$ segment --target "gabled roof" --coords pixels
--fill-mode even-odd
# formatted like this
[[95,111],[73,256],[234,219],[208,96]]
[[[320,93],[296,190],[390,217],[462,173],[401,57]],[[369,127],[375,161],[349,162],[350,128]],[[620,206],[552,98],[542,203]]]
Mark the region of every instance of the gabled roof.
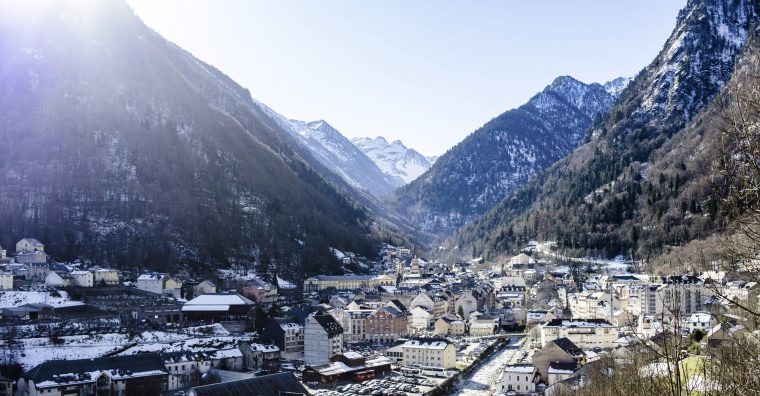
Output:
[[291,373],[279,373],[242,380],[226,382],[222,383],[195,387],[190,390],[190,394],[201,396],[240,396],[263,395],[279,395],[283,394],[298,395],[311,395],[304,387]]
[[313,317],[327,333],[328,338],[332,338],[342,334],[344,330],[340,324],[329,314],[317,314],[313,316]]
[[18,242],[24,242],[24,241],[34,246],[39,247],[43,247],[44,245],[38,240],[34,238],[24,238]]
[[105,357],[90,359],[68,360],[51,360],[36,366],[23,374],[22,378],[33,381],[38,388],[53,387],[69,383],[83,383],[95,381],[100,376],[101,372],[106,372],[111,378],[125,378],[164,375],[169,375],[162,360],[157,354],[141,354],[137,355]]
[[583,350],[570,340],[566,337],[562,337],[551,341],[555,344],[561,349],[570,355],[574,357],[583,355]]

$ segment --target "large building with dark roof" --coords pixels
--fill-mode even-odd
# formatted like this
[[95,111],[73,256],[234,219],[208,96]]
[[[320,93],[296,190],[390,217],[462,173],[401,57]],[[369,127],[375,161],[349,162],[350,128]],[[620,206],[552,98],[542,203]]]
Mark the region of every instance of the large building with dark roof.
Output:
[[139,355],[106,357],[91,359],[67,360],[54,360],[45,362],[36,366],[23,374],[18,382],[19,394],[31,396],[42,395],[46,396],[65,395],[93,395],[158,396],[166,392],[169,374],[162,359],[157,354],[143,354]]
[[279,373],[241,380],[202,386],[191,388],[187,396],[259,396],[270,395],[274,396],[283,395],[291,396],[310,395],[306,388],[290,373]]
[[331,315],[325,314],[313,314],[306,318],[306,324],[304,328],[304,362],[313,365],[329,363],[331,357],[342,352],[343,336],[343,328]]

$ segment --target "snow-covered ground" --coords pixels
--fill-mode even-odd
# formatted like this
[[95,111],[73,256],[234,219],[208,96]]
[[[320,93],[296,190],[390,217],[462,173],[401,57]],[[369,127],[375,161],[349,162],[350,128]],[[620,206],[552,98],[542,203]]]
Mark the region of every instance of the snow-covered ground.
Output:
[[64,291],[58,291],[56,295],[47,291],[0,291],[0,308],[15,307],[26,304],[38,303],[47,304],[56,307],[61,307],[82,305],[83,303],[79,301],[71,300],[67,293]]
[[457,389],[455,395],[462,396],[482,396],[485,394],[491,394],[494,390],[496,381],[505,366],[510,363],[519,349],[511,345],[504,348],[492,355],[476,369],[472,373],[467,380],[462,383]]
[[[112,333],[70,336],[61,337],[60,345],[54,345],[49,337],[29,338],[18,340],[22,349],[14,349],[15,360],[27,370],[45,361],[65,359],[70,360],[100,357],[119,350],[133,343],[140,344],[167,343],[190,338],[188,335],[156,331],[146,331],[132,338],[125,334]],[[3,347],[0,351],[0,357],[5,357],[1,355],[9,352]]]

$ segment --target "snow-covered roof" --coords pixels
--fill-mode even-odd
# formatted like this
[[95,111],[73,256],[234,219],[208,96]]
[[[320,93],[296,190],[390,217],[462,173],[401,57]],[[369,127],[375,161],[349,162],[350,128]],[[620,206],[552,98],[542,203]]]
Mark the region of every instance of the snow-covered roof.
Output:
[[198,305],[225,305],[229,306],[234,305],[253,305],[254,302],[236,293],[216,293],[214,294],[203,294],[185,303],[184,307]]
[[536,369],[533,365],[529,364],[519,364],[515,365],[509,365],[505,366],[504,371],[510,373],[533,373],[537,370]]
[[428,349],[437,350],[441,350],[446,349],[447,346],[452,344],[450,340],[436,338],[434,339],[428,339],[420,338],[418,339],[412,339],[407,341],[402,345],[406,348]]

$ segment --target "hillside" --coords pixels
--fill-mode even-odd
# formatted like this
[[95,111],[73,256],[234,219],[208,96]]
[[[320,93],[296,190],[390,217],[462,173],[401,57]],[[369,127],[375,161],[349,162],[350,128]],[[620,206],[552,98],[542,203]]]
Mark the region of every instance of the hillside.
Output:
[[557,239],[561,248],[573,253],[612,256],[620,254],[650,257],[710,236],[721,229],[725,220],[722,214],[720,177],[715,164],[722,140],[715,128],[723,103],[714,101],[725,89],[743,52],[743,64],[757,64],[757,46],[748,44],[759,19],[760,7],[757,2],[746,0],[691,0],[679,14],[674,31],[662,50],[649,66],[642,70],[608,113],[594,125],[592,139],[513,195],[507,198],[477,221],[461,230],[451,241],[451,246],[461,246],[465,252],[494,257],[514,250],[529,239]]
[[[426,230],[445,236],[483,213],[525,184],[540,172],[568,154],[582,142],[594,118],[609,109],[616,97],[599,84],[585,84],[567,75],[557,79],[519,108],[507,111],[485,124],[439,158],[430,169],[414,181],[398,190],[394,195],[395,203],[399,212],[406,215]],[[625,80],[618,80],[618,90]]]
[[325,180],[317,161],[252,100],[249,92],[218,71],[149,30],[123,2],[103,1],[80,6],[66,2],[44,3],[0,14],[0,186],[0,245],[10,246],[22,237],[33,235],[44,242],[52,255],[62,260],[81,256],[124,268],[146,267],[160,271],[185,267],[203,272],[220,266],[256,264],[263,272],[277,272],[295,281],[314,273],[341,270],[328,247],[369,255],[375,252],[371,217]]

